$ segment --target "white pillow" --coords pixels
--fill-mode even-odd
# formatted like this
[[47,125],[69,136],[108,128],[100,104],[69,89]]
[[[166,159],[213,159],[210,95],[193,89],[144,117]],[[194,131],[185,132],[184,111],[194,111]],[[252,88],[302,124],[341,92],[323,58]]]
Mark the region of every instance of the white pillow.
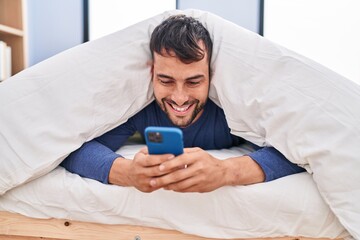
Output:
[[[360,151],[358,147],[360,143],[360,108],[355,105],[360,102],[360,87],[314,62],[288,50],[238,26],[209,13],[193,10],[182,12],[199,18],[207,27],[214,41],[213,57],[211,65],[214,71],[210,91],[210,98],[223,108],[230,127],[233,133],[260,145],[273,145],[279,150],[292,162],[309,166],[308,170],[313,172],[314,179],[322,196],[348,231],[356,238],[360,238]],[[18,185],[47,173],[54,168],[71,152],[76,149],[84,142],[98,136],[122,123],[153,100],[150,79],[150,68],[146,63],[150,58],[148,44],[150,35],[154,27],[171,14],[180,13],[182,11],[170,11],[98,40],[71,49],[24,71],[0,85],[0,194]]]

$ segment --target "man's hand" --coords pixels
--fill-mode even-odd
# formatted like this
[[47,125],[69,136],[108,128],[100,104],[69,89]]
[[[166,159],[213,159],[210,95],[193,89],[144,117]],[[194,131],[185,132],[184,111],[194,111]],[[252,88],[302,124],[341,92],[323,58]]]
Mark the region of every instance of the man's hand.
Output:
[[248,156],[237,157],[224,160],[220,160],[215,158],[205,151],[199,148],[184,148],[184,154],[181,155],[163,162],[158,167],[160,171],[165,174],[162,176],[153,178],[150,183],[153,188],[159,188],[164,187],[165,189],[180,192],[209,192],[226,185],[242,185],[263,182],[265,178],[262,170],[258,164]]
[[129,160],[124,158],[117,158],[114,162],[110,170],[109,177],[109,183],[122,186],[132,186],[143,192],[151,192],[160,188],[160,186],[151,186],[150,183],[151,179],[155,177],[159,177],[169,172],[169,171],[159,171],[159,165],[175,157],[171,154],[157,155],[148,155],[147,148],[143,148],[135,155],[133,160]]

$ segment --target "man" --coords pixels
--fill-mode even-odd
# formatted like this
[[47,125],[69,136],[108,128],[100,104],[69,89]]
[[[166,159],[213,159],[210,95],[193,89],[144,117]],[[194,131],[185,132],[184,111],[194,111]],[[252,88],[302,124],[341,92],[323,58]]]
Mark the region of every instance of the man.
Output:
[[[144,192],[150,192],[161,188],[181,192],[208,192],[227,185],[244,185],[268,181],[288,175],[304,171],[304,170],[288,161],[282,154],[272,147],[259,148],[254,145],[257,150],[246,156],[242,156],[221,160],[217,159],[203,150],[227,148],[245,143],[242,138],[232,135],[226,121],[223,110],[214,104],[208,97],[210,82],[210,62],[212,50],[212,42],[208,32],[201,23],[194,19],[183,15],[169,17],[157,27],[151,35],[150,46],[153,60],[152,75],[155,101],[131,118],[125,123],[97,138],[84,144],[81,148],[69,155],[62,164],[65,168],[74,173],[103,182],[123,186],[132,186]],[[133,160],[128,160],[114,152],[125,143],[125,141],[137,131],[143,134],[146,126],[176,126],[182,129],[184,136],[184,154],[176,157],[170,154],[158,155],[149,155],[146,148],[142,149],[135,155]]]

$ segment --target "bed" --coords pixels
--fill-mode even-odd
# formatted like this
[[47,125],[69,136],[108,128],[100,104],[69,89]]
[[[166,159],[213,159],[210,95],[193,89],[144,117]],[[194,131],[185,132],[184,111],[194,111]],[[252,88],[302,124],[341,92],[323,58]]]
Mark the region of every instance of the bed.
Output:
[[[182,240],[200,240],[211,239],[186,234],[171,230],[167,230],[148,227],[142,227],[126,225],[106,225],[80,222],[54,219],[48,220],[32,219],[22,216],[5,212],[0,212],[0,221],[4,224],[3,227],[7,230],[0,234],[0,239],[19,240],[28,240],[43,239],[48,240],[53,239],[74,239],[78,240],[99,239],[130,239],[139,240],[143,239],[154,240],[163,240],[167,239]],[[299,237],[283,237],[281,238],[261,238],[263,239],[286,240],[310,240],[315,238]],[[316,238],[316,240],[327,240],[327,238]],[[259,238],[255,238],[252,240],[261,239]]]
[[[189,194],[183,194],[162,190],[150,194],[140,192],[133,188],[127,188],[105,185],[93,180],[85,179],[70,173],[60,166],[43,177],[9,191],[0,198],[0,208],[2,221],[0,234],[34,236],[79,239],[89,239],[95,236],[105,239],[129,239],[133,239],[137,236],[143,239],[161,239],[158,234],[162,235],[168,239],[178,236],[178,239],[203,239],[201,237],[224,239],[292,236],[297,237],[313,237],[342,238],[350,236],[321,198],[311,177],[308,173],[301,173],[271,182],[249,186],[223,188],[213,192],[204,194],[193,193]],[[249,152],[249,147],[243,146],[229,149],[217,150],[209,150],[211,154],[221,159],[245,154]],[[130,144],[121,148],[118,152],[127,158],[131,158],[144,145]],[[53,218],[66,220],[37,220],[24,217],[10,212],[42,219]],[[104,237],[104,231],[110,237]],[[124,231],[124,235],[119,234]]]
[[[7,229],[0,234],[0,239],[18,240],[53,239],[74,239],[78,240],[99,239],[130,239],[139,240],[143,239],[154,240],[163,240],[167,239],[182,240],[200,240],[211,239],[182,233],[177,231],[160,229],[148,227],[142,227],[126,225],[108,225],[88,223],[65,220],[52,219],[48,220],[32,219],[22,216],[5,212],[0,212],[0,221],[4,224],[3,227]],[[280,237],[278,238],[261,238],[262,239],[287,240],[310,240],[315,238],[299,237]],[[318,240],[327,240],[327,238],[316,238]],[[259,239],[257,237],[252,240]]]
[[[70,49],[25,70],[0,84],[0,214],[2,221],[0,232],[3,238],[13,237],[78,238],[90,238],[95,236],[93,229],[116,234],[114,238],[135,238],[134,233],[140,230],[146,232],[144,239],[159,239],[175,235],[180,239],[215,238],[221,239],[294,237],[360,239],[360,159],[360,108],[353,103],[360,102],[360,86],[309,59],[282,47],[210,13],[194,10],[166,12],[108,36]],[[198,18],[208,29],[214,43],[211,65],[213,72],[209,93],[209,97],[223,109],[232,133],[260,146],[274,146],[292,162],[306,168],[307,172],[290,176],[271,182],[247,186],[225,187],[206,194],[182,194],[160,190],[150,194],[142,193],[132,188],[122,188],[103,184],[71,174],[58,166],[65,157],[84,143],[118,126],[153,101],[153,96],[149,61],[151,57],[148,47],[151,31],[167,16],[178,13],[187,14]],[[247,148],[212,151],[224,158],[233,154],[244,154]],[[140,145],[130,145],[119,150],[133,154]]]

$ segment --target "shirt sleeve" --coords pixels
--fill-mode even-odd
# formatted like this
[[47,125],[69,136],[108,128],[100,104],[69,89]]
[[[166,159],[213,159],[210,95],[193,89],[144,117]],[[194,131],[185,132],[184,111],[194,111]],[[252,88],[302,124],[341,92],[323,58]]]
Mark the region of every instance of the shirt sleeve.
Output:
[[297,173],[303,172],[306,170],[291,162],[282,155],[279,151],[272,147],[265,147],[257,150],[248,155],[249,156],[260,165],[265,175],[265,182],[267,182],[286,176]]
[[128,122],[116,128],[93,140],[85,143],[78,149],[70,154],[60,165],[70,172],[77,174],[81,176],[99,181],[108,185],[108,181],[110,170],[115,159],[122,156],[114,152],[117,150],[125,143],[128,138],[134,134],[136,130],[130,120]]
[[117,157],[121,157],[121,155],[117,154],[109,148],[95,140],[85,143],[77,150],[71,153],[60,165],[70,172],[80,175],[80,176],[96,180],[106,184],[108,184],[108,180],[110,169],[114,161]]

